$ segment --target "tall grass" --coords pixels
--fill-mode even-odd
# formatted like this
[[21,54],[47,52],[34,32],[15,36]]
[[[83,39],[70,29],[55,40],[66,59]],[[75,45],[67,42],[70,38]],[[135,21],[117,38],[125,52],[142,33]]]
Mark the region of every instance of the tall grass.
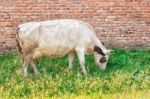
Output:
[[[67,70],[68,65],[68,61],[67,56],[62,58],[58,58],[54,59],[46,57],[41,58],[37,63],[37,67],[41,74],[40,76],[35,76],[30,65],[28,72],[29,76],[25,79],[20,69],[22,65],[20,63],[21,59],[20,55],[16,54],[11,54],[0,56],[0,97],[3,98],[40,98],[51,98],[73,98],[77,97],[81,99],[82,98],[89,98],[94,97],[98,99],[103,98],[114,98],[118,97],[125,96],[129,93],[132,93],[128,95],[134,98],[139,96],[148,98],[150,90],[150,50],[143,50],[135,49],[129,50],[117,49],[113,49],[116,51],[110,56],[106,71],[101,71],[94,63],[94,58],[90,55],[86,55],[86,66],[90,69],[90,73],[88,77],[86,77],[81,74],[78,60],[76,55],[74,61],[73,70],[71,71]],[[123,99],[129,98],[127,97],[123,97]]]

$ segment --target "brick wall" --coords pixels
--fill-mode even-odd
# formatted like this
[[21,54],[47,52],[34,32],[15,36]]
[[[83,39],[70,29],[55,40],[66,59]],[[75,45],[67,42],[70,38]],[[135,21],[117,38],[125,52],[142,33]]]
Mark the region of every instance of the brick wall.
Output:
[[53,19],[71,18],[75,19],[79,19],[87,22],[91,24],[94,28],[99,38],[108,45],[113,45],[119,47],[150,47],[150,0],[0,0],[0,53],[9,52],[7,51],[15,50],[16,46],[15,39],[15,33],[17,25],[26,22],[33,21],[37,21]]

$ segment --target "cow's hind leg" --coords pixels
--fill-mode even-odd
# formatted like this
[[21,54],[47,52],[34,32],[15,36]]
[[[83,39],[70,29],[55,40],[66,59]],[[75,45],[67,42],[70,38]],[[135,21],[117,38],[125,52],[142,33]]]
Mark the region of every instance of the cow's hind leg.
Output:
[[37,75],[40,74],[37,69],[36,66],[35,62],[32,60],[30,63],[33,69],[35,74]]
[[87,75],[88,73],[85,67],[85,48],[77,48],[75,49],[79,60],[82,71],[84,75]]
[[73,64],[74,55],[74,51],[71,51],[68,55],[69,65],[68,69],[69,67],[69,70],[72,70]]
[[26,58],[28,57],[23,57],[22,62],[23,66],[22,64],[22,70],[24,74],[25,78],[27,75],[27,69],[30,62],[30,59]]

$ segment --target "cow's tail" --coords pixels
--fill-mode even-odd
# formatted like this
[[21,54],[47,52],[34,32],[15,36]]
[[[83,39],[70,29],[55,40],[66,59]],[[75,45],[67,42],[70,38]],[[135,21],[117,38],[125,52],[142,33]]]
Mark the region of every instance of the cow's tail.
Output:
[[16,31],[16,38],[17,48],[20,53],[23,54],[22,47],[21,49],[21,44],[19,43],[22,43],[18,41],[20,41],[19,38],[19,34],[18,36],[19,30],[21,28],[18,27]]

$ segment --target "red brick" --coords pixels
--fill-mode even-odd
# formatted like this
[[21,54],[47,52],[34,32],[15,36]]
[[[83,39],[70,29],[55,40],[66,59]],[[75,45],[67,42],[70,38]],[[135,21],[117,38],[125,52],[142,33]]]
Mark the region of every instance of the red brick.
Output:
[[15,50],[16,46],[15,41],[15,30],[17,26],[19,24],[31,21],[39,21],[52,19],[69,18],[77,19],[85,21],[91,24],[94,28],[97,34],[100,39],[106,42],[106,45],[110,45],[108,44],[111,43],[115,46],[124,47],[129,47],[133,46],[136,47],[136,45],[143,45],[143,47],[150,47],[150,44],[148,44],[150,41],[150,4],[149,0],[60,0],[38,0],[37,2],[33,0],[2,0],[0,3],[0,49],[1,47],[0,53],[4,53],[9,51],[10,49]]

